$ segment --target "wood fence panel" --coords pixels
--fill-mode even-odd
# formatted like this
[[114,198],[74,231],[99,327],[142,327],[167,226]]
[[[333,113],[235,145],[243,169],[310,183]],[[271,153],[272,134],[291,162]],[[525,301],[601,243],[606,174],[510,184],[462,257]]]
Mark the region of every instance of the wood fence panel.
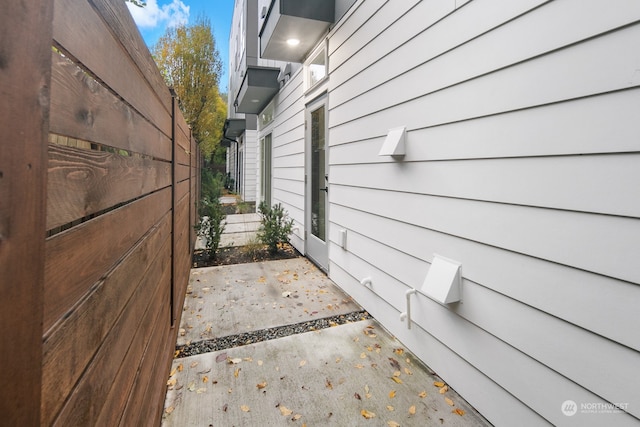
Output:
[[161,327],[156,322],[158,313],[169,298],[170,286],[159,286],[167,282],[170,275],[170,251],[166,250],[157,259],[153,269],[161,273],[163,278],[158,281],[147,280],[146,286],[138,288],[131,300],[131,307],[127,308],[114,327],[78,384],[56,420],[55,425],[66,426],[82,426],[97,425],[97,419],[106,401],[114,381],[121,367],[127,367],[125,363],[127,352],[137,352],[141,346],[146,345],[154,327]]
[[[103,19],[98,15],[89,2],[70,0],[55,0],[53,36],[56,44],[69,54],[107,85],[112,90],[120,96],[167,135],[171,135],[171,104],[164,104],[157,96],[132,59],[123,48],[114,29],[108,27]],[[122,20],[126,19],[123,15]]]
[[171,207],[169,188],[152,194],[50,238],[46,242],[44,306],[44,330],[48,331],[51,326],[74,306],[104,274],[109,269],[143,236],[152,225],[156,223]]
[[148,155],[158,159],[171,160],[171,142],[170,135],[165,134],[137,111],[79,67],[76,63],[56,52],[52,52],[51,123],[50,131],[56,134],[70,136],[79,139]]
[[47,230],[73,221],[153,192],[171,185],[171,167],[170,163],[139,157],[123,156],[102,151],[86,150],[54,145],[49,145],[49,165],[47,195]]
[[49,109],[48,103],[49,89],[52,3],[48,2],[5,2],[0,13],[0,91],[2,98],[0,109],[0,127],[2,134],[0,145],[0,273],[0,287],[2,294],[0,305],[0,320],[3,330],[0,336],[0,365],[10,370],[19,381],[19,385],[2,387],[0,391],[0,412],[3,426],[39,426],[39,413],[42,348],[42,319],[44,267],[39,261],[44,258],[46,166],[46,149]]
[[168,212],[124,258],[117,268],[110,272],[106,278],[93,287],[91,294],[81,304],[77,309],[46,337],[43,346],[43,379],[42,394],[43,420],[50,421],[58,411],[121,314],[137,288],[134,284],[140,283],[144,280],[155,280],[159,278],[158,272],[150,268],[158,253],[166,252],[171,232],[170,216]]

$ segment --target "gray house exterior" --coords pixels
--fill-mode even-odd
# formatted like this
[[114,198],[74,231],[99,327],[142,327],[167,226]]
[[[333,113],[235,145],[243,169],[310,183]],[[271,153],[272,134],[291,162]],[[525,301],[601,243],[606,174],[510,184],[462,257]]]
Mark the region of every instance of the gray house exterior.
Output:
[[[495,425],[640,426],[640,119],[640,1],[528,0],[513,2],[486,0],[237,0],[231,41],[230,119],[239,118],[232,105],[259,104],[261,110],[245,114],[246,130],[237,136],[245,164],[245,194],[283,204],[295,222],[291,243],[321,267],[339,285]],[[233,43],[236,27],[246,35],[246,47],[255,42],[255,56],[239,55]],[[244,79],[253,64],[269,71],[257,72],[268,81]],[[252,17],[242,29],[240,16]]]

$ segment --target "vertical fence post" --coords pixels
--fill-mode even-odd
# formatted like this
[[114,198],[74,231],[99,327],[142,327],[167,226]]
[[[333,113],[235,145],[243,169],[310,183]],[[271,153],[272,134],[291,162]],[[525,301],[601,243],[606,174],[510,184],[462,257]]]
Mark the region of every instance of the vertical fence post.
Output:
[[40,2],[4,2],[0,19],[0,125],[3,134],[0,140],[0,292],[2,296],[0,300],[0,366],[10,370],[14,378],[19,379],[19,385],[0,387],[0,415],[2,425],[19,426],[40,426],[40,412],[42,373],[42,335],[46,214],[47,144],[49,126],[49,93],[50,89],[53,1]]
[[171,206],[171,290],[170,295],[171,323],[171,327],[174,327],[176,322],[176,307],[177,303],[176,298],[176,267],[177,257],[175,248],[176,246],[176,187],[177,183],[176,178],[176,168],[177,164],[176,153],[176,124],[177,96],[173,88],[169,88],[172,96],[171,111],[171,126],[172,160],[171,171],[172,177]]

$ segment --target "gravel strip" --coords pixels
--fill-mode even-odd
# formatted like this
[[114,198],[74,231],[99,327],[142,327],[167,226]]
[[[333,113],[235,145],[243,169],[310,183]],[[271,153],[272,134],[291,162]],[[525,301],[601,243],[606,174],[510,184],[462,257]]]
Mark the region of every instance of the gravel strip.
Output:
[[181,346],[176,347],[176,358],[180,358],[237,347],[250,344],[284,337],[288,336],[327,328],[348,323],[370,319],[372,318],[368,312],[364,311],[358,311],[340,315],[307,321],[301,323],[270,328],[229,336],[200,341]]

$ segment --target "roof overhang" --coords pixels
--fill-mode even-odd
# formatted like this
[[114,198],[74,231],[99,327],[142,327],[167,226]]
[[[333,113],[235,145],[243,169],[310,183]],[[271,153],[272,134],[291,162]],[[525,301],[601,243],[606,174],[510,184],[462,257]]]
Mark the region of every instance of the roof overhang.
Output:
[[234,104],[237,113],[257,114],[262,111],[275,95],[279,89],[278,75],[280,74],[280,69],[271,67],[248,66],[237,96]]
[[246,120],[243,118],[239,119],[226,119],[223,128],[223,134],[224,138],[230,139],[232,140],[236,138],[241,135],[246,129]]
[[[262,58],[294,62],[300,63],[325,33],[335,18],[335,0],[273,0],[271,4],[259,34],[260,42],[260,54]],[[293,45],[287,42],[293,40],[297,40],[299,44]]]

